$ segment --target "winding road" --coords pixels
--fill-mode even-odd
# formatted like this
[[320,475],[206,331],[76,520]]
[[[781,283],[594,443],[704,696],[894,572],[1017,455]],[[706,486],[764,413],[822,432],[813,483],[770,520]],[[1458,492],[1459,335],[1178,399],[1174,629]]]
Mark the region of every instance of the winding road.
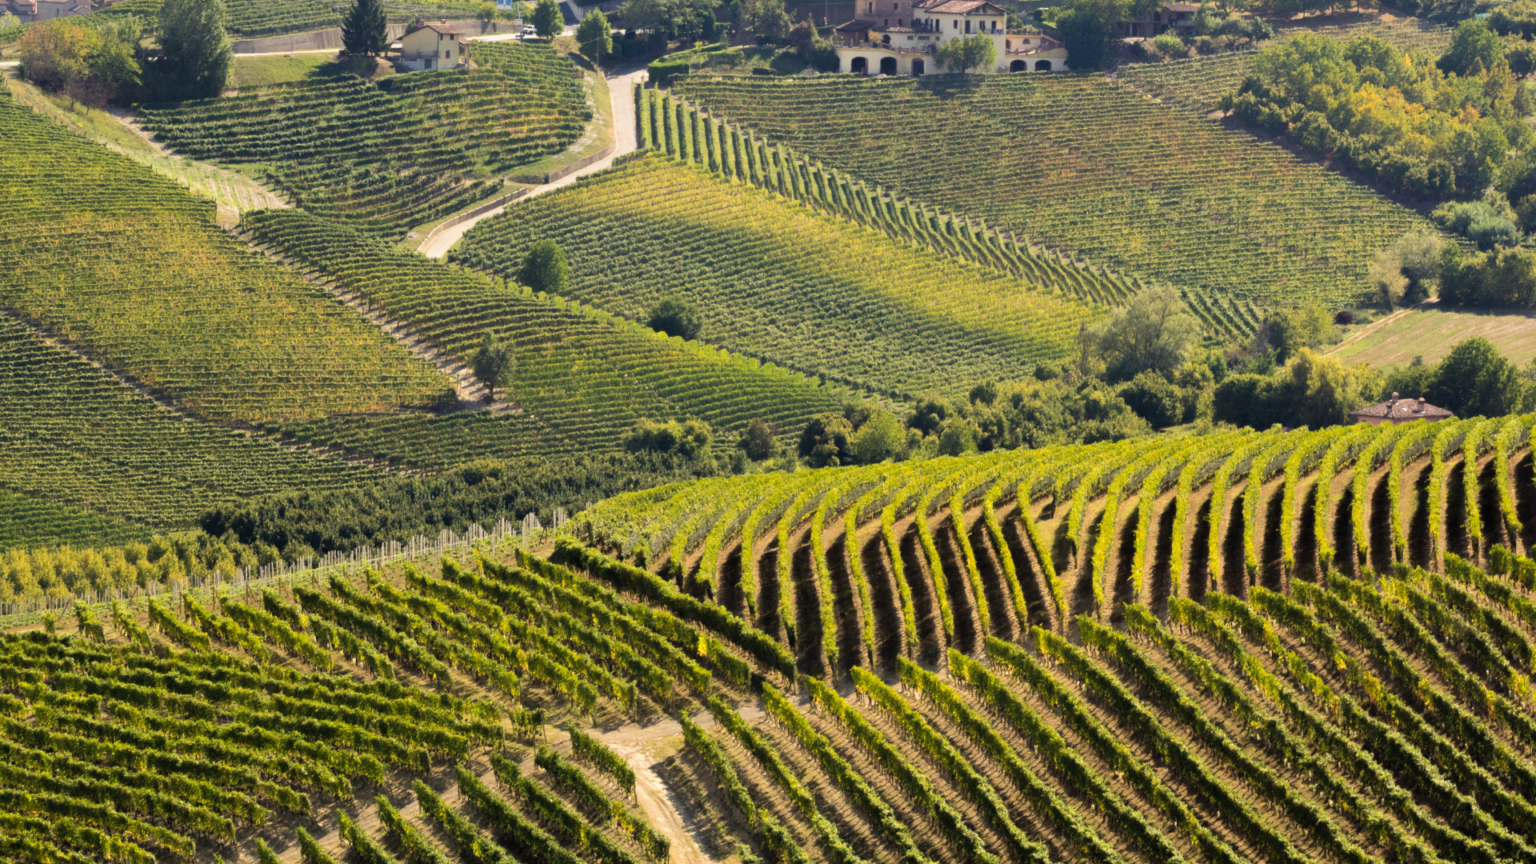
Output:
[[[637,68],[625,68],[607,76],[615,131],[615,149],[611,155],[553,182],[537,186],[517,200],[522,200],[575,182],[578,178],[610,167],[616,157],[635,151],[638,146],[633,97],[633,87],[636,82],[645,80],[646,68],[642,66]],[[468,230],[481,221],[499,214],[509,206],[518,206],[515,201],[444,230],[420,251],[428,257],[443,258],[449,250]]]

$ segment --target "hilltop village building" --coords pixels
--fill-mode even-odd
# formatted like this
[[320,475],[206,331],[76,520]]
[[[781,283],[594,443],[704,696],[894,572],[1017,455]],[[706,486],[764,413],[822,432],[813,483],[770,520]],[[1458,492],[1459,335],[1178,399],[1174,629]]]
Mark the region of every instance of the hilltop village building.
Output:
[[1068,70],[1066,49],[1060,42],[1039,34],[1008,33],[1006,10],[987,0],[857,0],[855,19],[835,28],[840,70],[864,75],[915,76],[945,72],[932,56],[945,41],[979,35],[990,36],[996,46],[997,66],[981,72],[1044,72]]
[[414,71],[437,69],[451,69],[464,65],[467,61],[468,40],[460,28],[444,23],[425,23],[418,18],[406,32],[398,44],[401,64]]

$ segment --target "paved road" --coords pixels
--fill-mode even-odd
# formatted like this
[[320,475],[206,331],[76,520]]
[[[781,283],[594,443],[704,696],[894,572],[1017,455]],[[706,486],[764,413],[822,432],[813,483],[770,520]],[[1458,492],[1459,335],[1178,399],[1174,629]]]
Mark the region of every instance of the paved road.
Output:
[[[575,182],[578,178],[610,167],[616,157],[634,151],[638,146],[633,96],[633,85],[643,80],[647,70],[643,67],[622,69],[607,77],[609,86],[616,137],[616,148],[612,155],[554,182],[537,186],[526,195],[506,206],[516,207],[519,201]],[[435,237],[430,245],[420,250],[429,257],[443,258],[449,250],[474,224],[505,211],[505,205],[448,229]]]

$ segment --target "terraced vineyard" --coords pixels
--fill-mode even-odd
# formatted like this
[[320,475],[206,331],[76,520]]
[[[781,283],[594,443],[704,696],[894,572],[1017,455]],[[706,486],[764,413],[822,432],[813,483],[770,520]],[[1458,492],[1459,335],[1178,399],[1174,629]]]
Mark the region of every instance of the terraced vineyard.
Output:
[[[1217,110],[1221,94],[1239,88],[1251,70],[1258,51],[1252,50],[1189,58],[1161,63],[1134,64],[1121,67],[1114,76],[1115,80],[1166,103],[1206,114]],[[1453,29],[1417,19],[1408,19],[1386,23],[1344,27],[1302,28],[1282,30],[1276,39],[1265,43],[1261,47],[1276,45],[1297,33],[1314,32],[1344,41],[1367,35],[1375,37],[1406,51],[1423,51],[1438,57],[1450,45]]]
[[899,393],[948,392],[959,397],[976,381],[1026,377],[1035,361],[1063,359],[1073,351],[1079,326],[1104,314],[1102,309],[1049,295],[996,270],[928,254],[758,190],[726,184],[702,171],[653,154],[643,154],[564,189],[529,200],[473,227],[449,260],[514,279],[530,246],[539,239],[555,239],[571,264],[570,298],[643,323],[661,298],[675,294],[695,302],[704,314],[707,340],[727,349],[878,392]]
[[[510,398],[535,420],[513,415],[483,420],[445,418],[406,422],[407,433],[390,420],[308,426],[344,440],[380,440],[384,435],[421,434],[455,448],[458,436],[484,434],[496,441],[482,456],[503,455],[496,449],[533,443],[508,440],[518,432],[536,430],[538,446],[562,452],[574,448],[612,450],[638,419],[702,418],[719,432],[736,433],[757,417],[784,431],[800,429],[813,414],[836,409],[845,394],[799,375],[697,343],[686,343],[575,302],[530,295],[525,288],[425,258],[298,210],[267,210],[245,214],[241,228],[250,239],[380,309],[391,318],[409,324],[435,346],[462,359],[479,345],[485,334],[514,341],[517,360]],[[408,453],[396,438],[383,445],[407,459],[433,458],[430,453]]]
[[[0,303],[6,311],[73,343],[103,365],[127,375],[190,410],[209,418],[243,420],[317,417],[333,412],[366,411],[435,403],[451,395],[449,381],[336,300],[248,250],[212,223],[213,203],[193,196],[173,181],[68,131],[0,94],[0,128],[13,146],[0,155],[0,181],[7,190],[6,206],[0,214]],[[28,155],[49,152],[47,161]]]
[[176,606],[78,608],[62,639],[37,633],[0,640],[0,745],[11,758],[0,775],[13,840],[89,852],[114,842],[119,857],[232,855],[260,844],[326,862],[348,844],[366,859],[664,862],[685,842],[721,858],[740,840],[768,861],[1352,861],[1493,862],[1531,858],[1536,829],[1526,752],[1536,744],[1528,686],[1536,627],[1536,562],[1506,550],[1526,547],[1535,498],[1526,417],[1290,432],[1227,431],[1190,437],[703,481],[616,497],[585,512],[565,535],[542,555],[481,548],[472,563],[446,559],[432,572],[368,573],[188,594]]
[[0,546],[42,545],[39,541],[113,541],[144,538],[146,529],[191,528],[205,507],[290,488],[326,489],[352,485],[381,477],[379,473],[356,465],[281,448],[265,440],[189,421],[132,392],[73,353],[47,345],[21,324],[0,316],[0,488],[39,501],[25,506],[6,494],[4,528],[21,536],[0,536]]
[[[1049,249],[1036,249],[1014,236],[887,195],[886,191],[831,171],[779,145],[768,145],[743,131],[653,90],[636,88],[637,132],[642,148],[659,150],[685,163],[696,165],[724,178],[741,181],[802,204],[838,220],[846,220],[881,233],[894,242],[916,248],[920,254],[935,252],[1010,274],[1031,285],[1094,305],[1117,305],[1148,286],[1146,281],[1076,261]],[[1260,315],[1252,304],[1205,291],[1183,288],[1180,294],[1213,335],[1247,337],[1255,333]]]
[[765,79],[686,76],[672,89],[729,122],[901,197],[985,221],[991,226],[1132,273],[1231,298],[1290,305],[1309,299],[1331,306],[1352,304],[1369,294],[1364,271],[1371,256],[1406,232],[1429,224],[1403,207],[1280,149],[1166,106],[1101,76],[980,76],[964,84],[934,79]]
[[[226,28],[232,35],[249,38],[304,32],[341,26],[348,4],[326,0],[233,0],[227,4],[228,16]],[[479,10],[475,4],[466,2],[419,0],[404,2],[386,0],[383,4],[387,19],[391,22],[408,22],[417,17],[467,19],[475,16]]]
[[139,111],[144,125],[182,155],[213,162],[264,166],[274,187],[297,207],[396,240],[414,227],[437,220],[497,192],[503,184],[486,176],[564,149],[579,137],[592,116],[578,81],[579,69],[546,46],[507,46],[490,68],[425,72],[390,77],[377,84],[355,77],[270,87],[253,93]]

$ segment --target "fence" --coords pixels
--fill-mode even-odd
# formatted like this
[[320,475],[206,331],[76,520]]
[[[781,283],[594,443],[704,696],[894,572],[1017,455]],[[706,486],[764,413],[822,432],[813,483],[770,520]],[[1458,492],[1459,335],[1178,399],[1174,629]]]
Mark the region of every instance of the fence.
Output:
[[546,531],[532,512],[516,523],[501,518],[489,533],[478,525],[470,525],[462,536],[445,528],[434,541],[420,535],[405,543],[394,541],[375,547],[364,546],[346,553],[333,551],[317,559],[304,559],[291,564],[280,561],[252,568],[238,568],[228,580],[215,573],[206,578],[162,584],[154,582],[133,589],[83,592],[67,597],[49,597],[21,603],[0,603],[0,631],[39,623],[45,614],[68,614],[77,601],[89,606],[106,606],[119,601],[131,609],[146,609],[151,598],[169,598],[173,608],[179,608],[183,594],[211,604],[215,598],[280,585],[311,584],[327,579],[333,574],[353,574],[402,562],[453,555],[463,561],[478,549],[494,554],[513,541],[526,550],[562,528],[568,520],[562,508],[554,509],[551,529]]

